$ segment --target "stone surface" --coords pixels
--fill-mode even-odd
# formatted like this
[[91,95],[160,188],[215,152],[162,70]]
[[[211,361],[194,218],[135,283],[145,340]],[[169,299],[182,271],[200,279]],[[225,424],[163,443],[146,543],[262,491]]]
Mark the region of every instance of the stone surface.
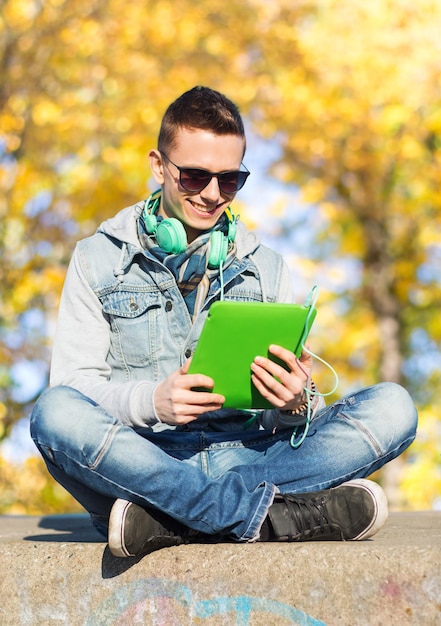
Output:
[[229,544],[181,546],[155,552],[140,559],[117,559],[111,555],[106,545],[92,528],[87,516],[0,517],[0,626],[18,625],[123,626],[135,624],[170,626],[202,625],[283,626],[290,624],[341,626],[426,626],[441,625],[441,513],[437,512],[392,513],[385,526],[373,539],[364,542],[283,544]]

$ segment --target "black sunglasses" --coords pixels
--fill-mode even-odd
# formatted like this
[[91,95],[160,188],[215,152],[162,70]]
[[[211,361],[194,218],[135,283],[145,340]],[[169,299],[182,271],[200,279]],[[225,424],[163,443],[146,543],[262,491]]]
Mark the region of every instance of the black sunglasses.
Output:
[[181,167],[176,164],[164,153],[160,150],[160,154],[168,161],[178,169],[179,173],[179,181],[182,187],[187,191],[196,193],[202,191],[211,181],[213,177],[217,178],[219,187],[222,192],[228,194],[233,194],[243,187],[250,173],[242,163],[243,170],[214,173],[203,169]]

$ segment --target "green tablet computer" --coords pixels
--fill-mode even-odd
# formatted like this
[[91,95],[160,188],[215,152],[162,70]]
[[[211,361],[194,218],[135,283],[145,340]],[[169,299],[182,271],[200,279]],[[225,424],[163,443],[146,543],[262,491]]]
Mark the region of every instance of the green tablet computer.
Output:
[[315,298],[309,296],[305,305],[261,302],[222,301],[213,303],[206,319],[189,368],[189,373],[200,373],[210,376],[214,381],[213,392],[225,395],[224,408],[253,409],[272,408],[268,401],[264,399],[251,382],[251,364],[257,355],[265,356],[275,361],[278,359],[269,354],[268,347],[273,343],[289,349],[299,357],[316,315]]

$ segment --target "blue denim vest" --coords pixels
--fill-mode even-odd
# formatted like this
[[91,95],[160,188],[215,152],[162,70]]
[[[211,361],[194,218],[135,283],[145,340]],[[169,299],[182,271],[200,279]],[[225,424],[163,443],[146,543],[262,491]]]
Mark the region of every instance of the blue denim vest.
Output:
[[[212,302],[220,298],[220,280],[218,276],[212,281],[204,306],[193,322],[175,280],[168,269],[139,245],[123,242],[113,236],[98,231],[95,235],[79,242],[77,248],[78,258],[89,285],[102,304],[103,315],[110,325],[110,345],[107,361],[111,368],[113,381],[143,380],[160,381],[181,366],[194,350],[209,308]],[[263,245],[255,245],[249,255],[236,259],[223,273],[224,300],[258,301],[291,301],[291,293],[279,294],[284,269],[286,278],[286,267],[280,255]],[[246,240],[247,230],[240,224],[237,240],[239,248],[241,239]]]

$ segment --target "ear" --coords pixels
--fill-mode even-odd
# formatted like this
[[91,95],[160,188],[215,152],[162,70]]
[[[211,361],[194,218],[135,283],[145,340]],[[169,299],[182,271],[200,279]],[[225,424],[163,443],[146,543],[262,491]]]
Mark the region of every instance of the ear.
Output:
[[158,150],[151,150],[149,154],[150,165],[153,176],[155,180],[159,185],[163,185],[164,181],[163,162],[161,155]]

